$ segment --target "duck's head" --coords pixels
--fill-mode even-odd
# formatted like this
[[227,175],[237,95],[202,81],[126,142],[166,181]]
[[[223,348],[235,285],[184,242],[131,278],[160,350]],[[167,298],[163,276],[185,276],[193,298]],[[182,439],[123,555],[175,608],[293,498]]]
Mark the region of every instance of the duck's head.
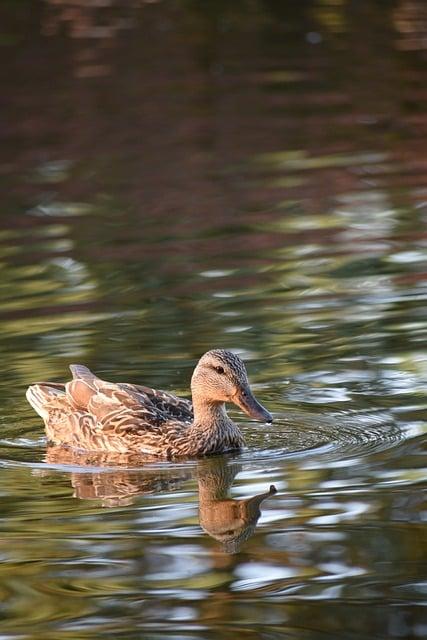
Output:
[[191,382],[193,401],[215,404],[221,404],[227,402],[231,402],[237,405],[249,416],[265,422],[272,422],[272,416],[255,398],[251,391],[245,366],[242,360],[236,355],[229,351],[223,350],[211,350],[204,354],[199,361],[194,371]]

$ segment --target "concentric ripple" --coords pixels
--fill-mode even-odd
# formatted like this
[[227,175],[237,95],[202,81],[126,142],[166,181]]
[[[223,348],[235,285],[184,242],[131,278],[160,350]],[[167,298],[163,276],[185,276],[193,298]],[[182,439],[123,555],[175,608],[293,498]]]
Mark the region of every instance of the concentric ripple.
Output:
[[258,459],[273,458],[288,456],[305,456],[315,454],[324,454],[328,456],[348,457],[358,454],[367,454],[381,451],[397,445],[405,436],[393,417],[385,412],[355,412],[350,413],[342,412],[331,413],[327,416],[302,413],[289,413],[284,417],[276,417],[272,425],[250,429],[246,434],[247,450],[242,454],[244,458]]

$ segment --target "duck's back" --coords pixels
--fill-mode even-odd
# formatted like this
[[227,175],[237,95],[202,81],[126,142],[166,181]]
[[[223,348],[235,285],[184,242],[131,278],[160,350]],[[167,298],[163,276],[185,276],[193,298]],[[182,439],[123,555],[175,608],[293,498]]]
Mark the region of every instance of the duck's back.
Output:
[[126,451],[137,451],[159,455],[159,451],[166,446],[170,439],[187,428],[193,417],[191,402],[163,391],[159,391],[143,386],[124,383],[109,383],[97,377],[84,365],[70,365],[74,379],[64,385],[53,383],[39,383],[28,388],[27,397],[30,403],[40,416],[44,419],[48,438],[57,444],[65,444],[82,449],[125,452]]

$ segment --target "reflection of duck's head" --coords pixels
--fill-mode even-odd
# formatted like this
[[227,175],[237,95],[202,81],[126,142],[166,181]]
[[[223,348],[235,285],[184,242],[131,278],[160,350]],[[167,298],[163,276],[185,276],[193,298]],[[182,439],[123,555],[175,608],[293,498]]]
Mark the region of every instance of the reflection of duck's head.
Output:
[[256,525],[261,513],[260,506],[265,499],[274,495],[277,491],[273,484],[268,491],[245,499],[237,500],[227,498],[227,493],[237,471],[235,466],[228,465],[224,459],[219,458],[205,461],[199,463],[197,473],[199,489],[199,522],[203,530],[222,544],[224,549],[228,553],[236,553],[243,542],[249,538],[254,532]]

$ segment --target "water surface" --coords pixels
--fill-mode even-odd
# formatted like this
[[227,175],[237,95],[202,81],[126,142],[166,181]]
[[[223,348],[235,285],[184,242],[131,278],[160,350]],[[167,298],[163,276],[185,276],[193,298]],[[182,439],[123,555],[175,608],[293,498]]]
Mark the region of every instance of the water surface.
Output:
[[[132,638],[186,640],[240,637],[322,639],[423,638],[427,634],[425,492],[427,183],[426,49],[427,15],[423,2],[307,2],[295,3],[106,2],[101,4],[30,1],[4,4],[0,32],[4,133],[0,153],[1,377],[0,497],[0,633],[2,639]],[[107,379],[141,382],[188,396],[191,372],[200,354],[212,347],[229,347],[244,358],[258,399],[275,415],[272,426],[261,425],[232,410],[246,436],[247,448],[238,455],[177,463],[149,463],[47,449],[41,422],[24,400],[25,387],[36,380],[65,380],[70,362],[82,362]]]

